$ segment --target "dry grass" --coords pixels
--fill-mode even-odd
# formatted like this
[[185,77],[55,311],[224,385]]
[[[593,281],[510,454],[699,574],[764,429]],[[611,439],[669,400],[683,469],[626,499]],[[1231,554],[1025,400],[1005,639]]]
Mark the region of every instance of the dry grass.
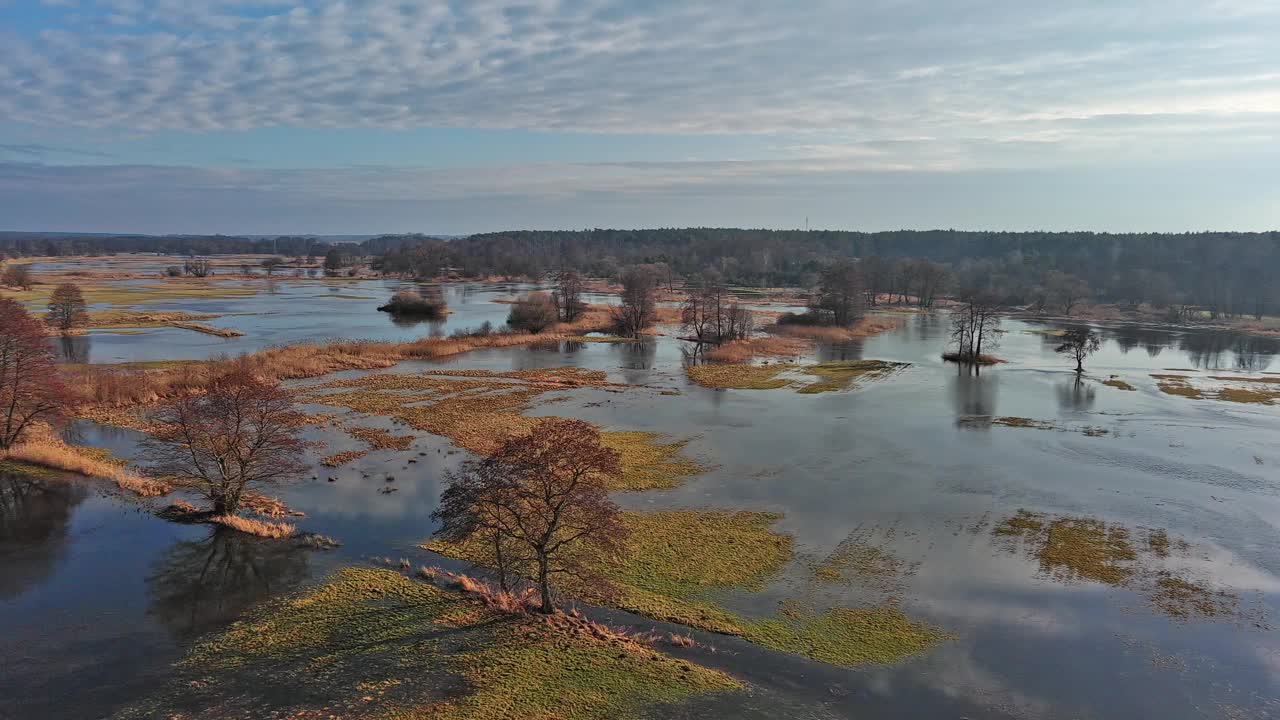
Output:
[[789,369],[786,365],[775,364],[762,366],[737,364],[705,364],[687,367],[686,374],[693,382],[704,387],[718,389],[755,389],[760,390],[781,388],[791,384],[786,380],[777,376]]
[[804,373],[821,378],[818,382],[806,385],[798,390],[799,393],[808,394],[847,390],[860,385],[885,378],[908,367],[907,363],[897,363],[875,360],[859,360],[822,363],[801,367]]
[[120,488],[143,497],[159,497],[167,494],[173,489],[165,483],[141,477],[125,468],[123,462],[103,455],[103,451],[67,445],[51,433],[38,431],[32,434],[23,442],[0,454],[0,458],[32,464],[112,481]]
[[949,351],[943,353],[941,357],[944,361],[968,364],[985,365],[991,365],[1005,363],[1006,361],[998,357],[987,354],[981,354],[975,357],[956,351]]
[[558,325],[556,331],[537,334],[513,333],[461,338],[428,338],[402,343],[347,341],[324,344],[298,344],[274,348],[228,360],[214,360],[153,368],[141,368],[81,365],[64,370],[69,386],[80,389],[86,406],[83,412],[92,414],[102,408],[123,408],[147,404],[180,394],[201,392],[217,378],[236,368],[245,368],[258,377],[270,381],[312,378],[340,371],[384,369],[408,359],[438,359],[477,350],[519,346],[601,330],[599,312],[590,311],[574,323]]
[[346,428],[347,434],[366,443],[372,448],[378,450],[394,450],[403,451],[408,450],[415,436],[411,435],[397,436],[385,430],[355,426]]
[[710,351],[705,356],[707,360],[722,363],[745,363],[760,357],[797,357],[805,355],[811,351],[812,347],[807,341],[797,338],[771,336],[773,337],[758,337],[726,343]]
[[298,532],[294,525],[286,523],[276,523],[246,518],[236,515],[220,515],[210,517],[208,522],[220,525],[248,534],[271,539],[283,539],[292,537]]
[[853,325],[848,327],[819,326],[791,324],[774,324],[762,328],[767,332],[788,337],[812,340],[823,342],[845,342],[870,337],[899,328],[906,322],[902,316],[870,315],[863,318]]
[[368,451],[362,450],[352,450],[350,451],[342,451],[326,457],[321,460],[321,465],[328,467],[339,467],[364,457],[368,454]]
[[1280,386],[1275,378],[1263,378],[1221,376],[1211,376],[1207,379],[1223,383],[1232,383],[1221,387],[1198,387],[1192,383],[1193,376],[1174,374],[1151,374],[1152,378],[1156,379],[1161,392],[1193,399],[1205,399],[1250,404],[1273,405],[1280,402]]
[[219,328],[202,323],[196,322],[172,322],[168,324],[175,327],[226,338],[243,336],[245,334],[237,330],[225,328]]
[[1127,391],[1136,391],[1136,389],[1133,385],[1114,377],[1107,380],[1103,381],[1103,385]]

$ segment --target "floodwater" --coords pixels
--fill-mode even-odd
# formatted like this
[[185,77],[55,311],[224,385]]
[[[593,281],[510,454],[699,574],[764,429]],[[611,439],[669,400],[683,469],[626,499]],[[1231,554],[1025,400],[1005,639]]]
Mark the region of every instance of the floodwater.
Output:
[[[1185,398],[1160,392],[1152,372],[1203,376],[1269,372],[1280,343],[1230,334],[1123,326],[1101,327],[1105,342],[1080,379],[1054,350],[1058,325],[1006,320],[999,355],[1009,362],[974,373],[939,361],[948,336],[946,315],[906,315],[903,328],[865,341],[818,348],[816,359],[873,359],[912,363],[905,371],[855,391],[804,395],[787,390],[719,391],[697,387],[683,376],[689,345],[665,336],[637,344],[561,343],[559,348],[491,350],[450,358],[447,366],[501,370],[572,366],[606,370],[614,381],[643,386],[621,394],[589,389],[546,395],[535,414],[581,417],[611,429],[651,430],[691,442],[686,451],[714,468],[673,490],[618,496],[624,507],[749,509],[782,513],[777,529],[795,536],[800,557],[763,591],[719,597],[728,608],[749,615],[771,615],[781,600],[800,597],[820,606],[894,602],[909,616],[943,628],[952,639],[898,665],[839,668],[758,648],[736,639],[696,633],[703,646],[682,653],[745,678],[753,692],[676,709],[680,717],[1262,718],[1280,714],[1280,642],[1271,626],[1280,611],[1280,499],[1277,407]],[[306,515],[298,526],[342,541],[337,550],[321,551],[163,522],[137,502],[102,493],[98,484],[0,477],[0,717],[104,717],[151,684],[194,638],[223,625],[263,599],[322,578],[335,567],[385,557],[453,566],[415,546],[430,533],[441,473],[465,457],[442,438],[421,435],[407,454],[380,450],[339,469],[324,468],[275,494]],[[1020,509],[1060,516],[1089,517],[1129,529],[1136,541],[1155,529],[1187,542],[1187,553],[1164,560],[1165,566],[1236,599],[1229,613],[1185,619],[1160,610],[1140,589],[1060,577],[993,529]],[[326,300],[327,286],[297,282],[271,296],[171,306],[189,312],[227,312],[226,323],[247,333],[233,341],[168,330],[108,339],[92,334],[87,355],[95,362],[211,356],[295,340],[329,337],[407,338],[427,334],[431,327],[399,328],[373,309],[396,284],[363,280],[341,294],[377,296],[374,301]],[[803,569],[852,537],[890,552],[909,568],[892,586],[814,584]],[[514,287],[450,285],[451,316],[442,332],[504,319]],[[80,425],[77,439],[128,457],[138,440],[133,433]],[[1047,430],[976,422],[974,416],[1026,418],[1053,424]],[[312,430],[335,453],[352,441],[334,430]],[[613,620],[644,628],[669,626],[610,612]],[[1101,384],[1114,376],[1137,388],[1130,392]],[[392,372],[413,372],[429,365],[405,362]],[[398,492],[382,494],[389,474]]]

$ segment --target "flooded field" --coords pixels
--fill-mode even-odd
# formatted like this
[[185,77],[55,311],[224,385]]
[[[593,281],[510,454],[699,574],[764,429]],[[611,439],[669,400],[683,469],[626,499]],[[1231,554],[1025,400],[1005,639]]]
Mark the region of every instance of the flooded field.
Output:
[[[342,543],[331,551],[161,520],[142,502],[119,496],[90,481],[0,473],[0,718],[138,716],[137,704],[183,678],[174,665],[193,647],[272,598],[318,586],[346,566],[372,567],[375,557],[462,570],[467,562],[426,551],[443,471],[462,462],[472,441],[467,424],[442,425],[431,411],[360,412],[378,392],[433,393],[441,382],[523,382],[528,371],[573,368],[604,373],[602,382],[539,392],[494,422],[527,416],[580,417],[647,449],[671,446],[685,469],[616,497],[645,537],[671,537],[693,510],[706,522],[752,521],[704,539],[689,525],[670,562],[723,566],[726,577],[706,578],[696,590],[640,585],[592,614],[614,625],[691,634],[697,644],[663,651],[726,673],[745,687],[667,700],[653,717],[1263,718],[1280,714],[1280,513],[1276,341],[1227,333],[1128,326],[1099,327],[1104,343],[1080,378],[1054,349],[1063,324],[1005,320],[998,355],[1007,362],[977,371],[940,361],[947,342],[947,315],[903,313],[900,328],[865,340],[819,346],[796,366],[875,359],[891,370],[862,381],[784,371],[769,389],[711,389],[688,378],[693,348],[672,328],[640,342],[577,342],[475,351],[438,362],[405,362],[384,371],[350,372],[289,383],[306,410],[336,418],[307,432],[318,444],[311,476],[273,493],[302,514],[298,526]],[[524,286],[446,284],[450,315],[443,323],[399,325],[374,309],[403,284],[395,280],[219,280],[254,292],[219,299],[159,298],[150,309],[216,315],[209,323],[244,333],[228,339],[166,326],[123,334],[97,330],[65,341],[65,359],[93,363],[201,359],[305,340],[336,338],[402,340],[501,323]],[[132,458],[139,436],[132,431],[78,423],[73,439]],[[841,613],[877,613],[848,644],[834,645],[823,628]],[[352,425],[408,438],[381,447],[349,432]],[[763,553],[771,563],[753,577],[728,577],[734,565],[760,562]],[[671,622],[700,613],[695,630]],[[350,461],[320,464],[345,451]]]

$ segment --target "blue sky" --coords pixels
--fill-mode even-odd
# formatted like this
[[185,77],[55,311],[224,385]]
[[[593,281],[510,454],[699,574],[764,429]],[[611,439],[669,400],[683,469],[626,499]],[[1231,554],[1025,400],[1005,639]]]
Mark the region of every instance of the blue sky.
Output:
[[741,0],[715,3],[620,0],[437,0],[0,0],[0,229],[133,232],[313,233],[466,232],[519,228],[743,226],[875,229],[908,228],[1153,230],[1276,229],[1280,223],[1280,6],[1275,0],[1057,0]]

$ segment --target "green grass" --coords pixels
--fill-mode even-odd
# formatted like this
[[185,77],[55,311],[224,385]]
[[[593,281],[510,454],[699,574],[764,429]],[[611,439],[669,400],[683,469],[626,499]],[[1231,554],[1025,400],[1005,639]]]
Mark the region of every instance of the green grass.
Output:
[[653,705],[676,703],[699,694],[735,691],[742,685],[723,673],[672,658],[636,644],[555,627],[537,618],[502,615],[458,594],[414,581],[389,570],[346,568],[320,587],[271,603],[192,649],[159,692],[116,717],[350,717],[496,720],[500,718],[527,717],[596,720],[637,717]]
[[682,452],[689,440],[668,443],[664,443],[656,433],[637,431],[605,431],[601,436],[602,444],[619,452],[623,475],[618,481],[611,483],[609,489],[617,491],[638,491],[675,488],[682,484],[688,477],[705,472],[707,468],[700,464],[683,456]]
[[[793,539],[771,529],[781,516],[772,513],[696,511],[684,510],[647,513],[627,512],[622,516],[629,533],[621,557],[596,559],[592,564],[611,587],[607,589],[566,580],[562,588],[566,594],[589,602],[608,605],[656,619],[741,637],[762,646],[840,665],[895,661],[922,650],[946,637],[941,632],[911,621],[893,608],[833,608],[820,613],[802,610],[764,619],[747,618],[726,608],[715,599],[727,591],[760,592],[794,557]],[[435,541],[423,546],[429,550],[483,565],[486,556],[483,543],[448,544]]]

